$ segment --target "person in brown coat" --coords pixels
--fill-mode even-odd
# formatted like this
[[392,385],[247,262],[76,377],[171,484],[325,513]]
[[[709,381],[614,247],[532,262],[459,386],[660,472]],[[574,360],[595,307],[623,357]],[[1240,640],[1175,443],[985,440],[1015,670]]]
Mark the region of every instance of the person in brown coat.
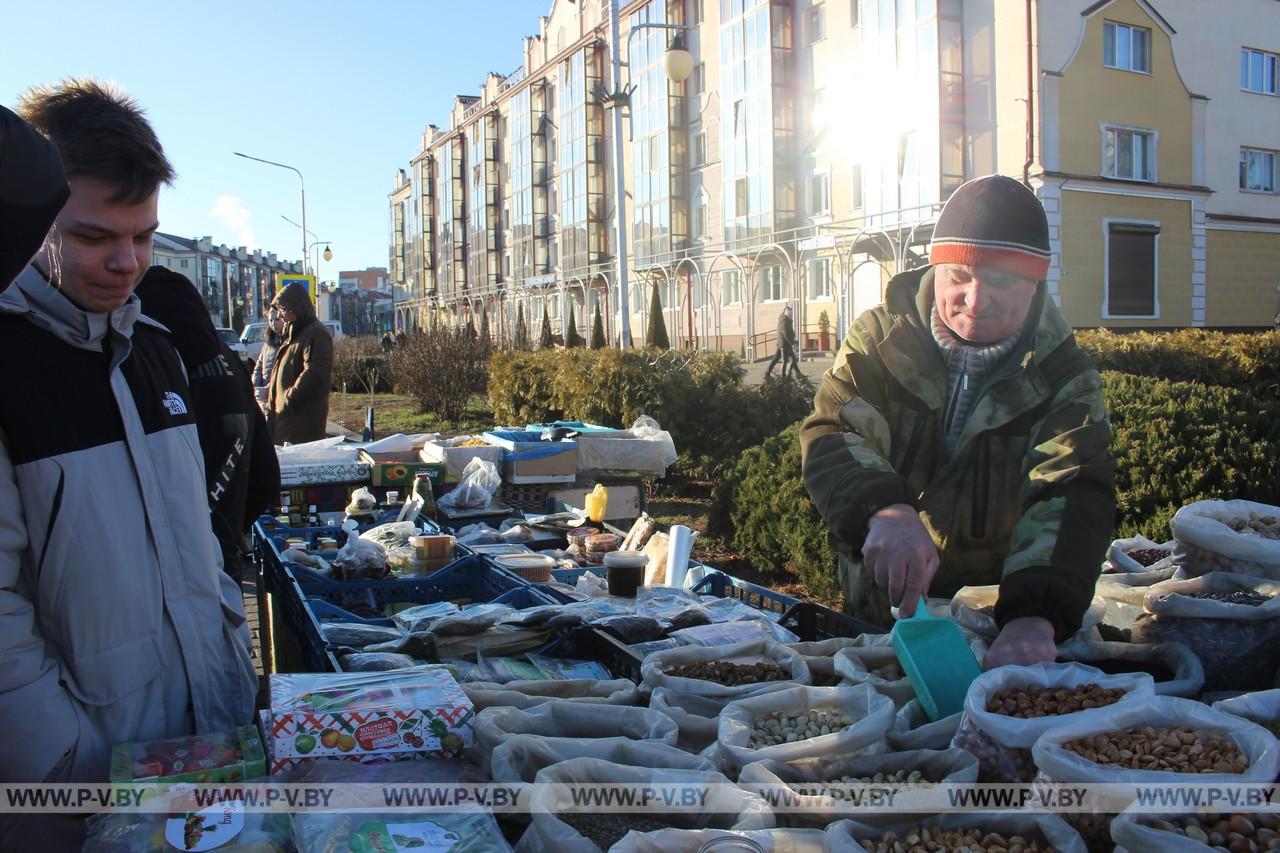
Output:
[[313,304],[305,285],[293,282],[278,292],[272,304],[282,312],[286,324],[285,341],[277,354],[268,397],[268,423],[275,444],[301,443],[325,438],[333,356],[333,340],[330,334],[316,318]]

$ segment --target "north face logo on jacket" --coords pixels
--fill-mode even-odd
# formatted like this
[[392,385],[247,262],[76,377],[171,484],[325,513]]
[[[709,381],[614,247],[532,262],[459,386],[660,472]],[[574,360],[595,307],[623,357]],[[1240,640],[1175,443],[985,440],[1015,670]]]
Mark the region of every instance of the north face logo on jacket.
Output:
[[162,399],[162,403],[169,413],[175,416],[188,414],[185,402],[180,395],[172,391],[167,391]]

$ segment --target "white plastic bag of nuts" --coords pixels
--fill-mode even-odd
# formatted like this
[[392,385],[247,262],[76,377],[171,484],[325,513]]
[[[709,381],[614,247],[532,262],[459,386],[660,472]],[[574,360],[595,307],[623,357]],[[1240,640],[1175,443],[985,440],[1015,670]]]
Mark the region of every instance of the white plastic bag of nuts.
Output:
[[[679,727],[678,747],[691,752],[699,752],[716,743],[718,728],[718,718],[725,705],[734,697],[711,697],[680,693],[667,688],[657,688],[652,691],[649,707],[668,715]],[[762,693],[794,687],[791,682],[778,682],[761,689]]]
[[1036,774],[1030,750],[1040,736],[1077,718],[1086,718],[1111,704],[1143,702],[1154,697],[1153,680],[1146,674],[1108,675],[1097,669],[1080,664],[1055,664],[1043,663],[1030,666],[1004,666],[984,673],[971,684],[966,697],[962,719],[951,745],[972,752],[979,760],[981,780],[985,782],[1029,782]]
[[1280,579],[1280,507],[1243,500],[1204,500],[1181,507],[1170,521],[1170,527],[1175,540],[1173,561],[1188,576],[1197,576],[1216,571],[1224,571],[1250,576]]
[[[764,853],[825,853],[825,832],[819,829],[779,829],[734,831],[709,829],[690,830],[680,829],[666,829],[643,833],[631,832],[610,849],[610,853],[671,853],[717,849],[730,850],[758,850]],[[746,839],[753,847],[705,847],[716,840],[725,838]]]
[[[1059,817],[1053,814],[969,813],[919,821],[903,820],[896,817],[882,821],[870,820],[863,822],[844,820],[831,824],[825,832],[828,853],[894,853],[898,851],[922,849],[986,851],[1015,849],[1015,835],[1028,844],[1021,849],[1027,852],[1052,850],[1056,853],[1086,853],[1086,846],[1078,833]],[[927,831],[932,848],[909,846],[911,836],[915,834],[917,844]],[[893,833],[897,842],[884,840],[887,833]],[[1028,846],[1033,841],[1037,847]]]
[[[966,586],[959,589],[951,599],[948,616],[965,630],[988,641],[995,640],[1001,630],[995,619],[994,612],[999,594],[999,585]],[[1081,626],[1076,636],[1089,635],[1102,618],[1106,611],[1106,602],[1096,595],[1082,618]]]
[[1227,699],[1217,701],[1212,704],[1213,708],[1253,722],[1266,728],[1274,734],[1280,733],[1280,689],[1270,689],[1256,692],[1247,693]]
[[1172,555],[1174,544],[1173,540],[1163,543],[1156,543],[1142,535],[1114,540],[1107,550],[1104,566],[1104,572],[1126,573],[1145,573],[1162,570],[1173,565]]
[[844,649],[857,646],[859,638],[836,637],[825,640],[786,644],[787,646],[802,655],[810,671],[812,683],[816,686],[838,686],[843,678],[835,671],[834,659],[837,653]]
[[570,701],[581,704],[635,705],[638,693],[636,683],[626,679],[601,681],[593,679],[557,679],[555,680],[514,681],[501,684],[490,682],[464,682],[459,685],[478,712],[490,707],[530,708],[553,700]]
[[[1194,813],[1176,814],[1146,814],[1135,804],[1114,819],[1110,825],[1110,834],[1115,844],[1115,853],[1140,853],[1151,850],[1169,851],[1173,853],[1204,853],[1209,850],[1226,848],[1248,850],[1275,850],[1274,839],[1280,838],[1280,816],[1273,813],[1253,814]],[[1240,839],[1227,840],[1232,833],[1238,834]]]
[[736,769],[757,760],[768,759],[783,761],[883,750],[885,736],[893,721],[894,706],[890,700],[866,684],[826,688],[802,686],[734,701],[727,705],[719,718],[718,741],[720,754],[725,768]]
[[894,751],[925,750],[947,750],[959,727],[963,715],[960,711],[933,722],[929,719],[918,699],[914,699],[897,710],[893,725],[886,737],[890,749]]
[[1272,687],[1274,674],[1280,665],[1280,582],[1223,572],[1215,572],[1186,580],[1169,580],[1150,587],[1144,601],[1144,614],[1135,621],[1131,636],[1134,643],[1183,642],[1197,655],[1204,667],[1206,693],[1221,690],[1257,690]]
[[476,753],[481,760],[489,756],[494,748],[510,735],[523,733],[553,737],[585,739],[623,737],[635,740],[658,741],[674,747],[678,736],[678,727],[668,716],[647,708],[606,705],[588,705],[571,702],[548,702],[529,709],[490,707],[475,717]]
[[590,739],[566,737],[550,737],[526,734],[512,734],[493,749],[490,759],[490,770],[493,781],[507,783],[532,783],[540,769],[573,758],[588,757],[631,766],[710,771],[715,769],[709,760],[659,741],[637,740],[621,737]]
[[1177,575],[1177,569],[1171,563],[1162,569],[1138,572],[1103,574],[1099,576],[1095,586],[1095,595],[1105,601],[1106,607],[1101,622],[1118,629],[1131,629],[1136,619],[1143,613],[1143,601],[1151,586],[1164,581],[1174,579]]
[[1155,694],[1195,698],[1199,696],[1205,679],[1204,669],[1199,659],[1189,647],[1179,642],[1153,643],[1125,643],[1075,639],[1058,647],[1059,660],[1073,661],[1089,665],[1108,673],[1129,672],[1144,672],[1153,677]]
[[[835,671],[841,676],[844,684],[871,684],[877,691],[890,698],[899,709],[916,698],[916,693],[906,676],[891,645],[863,645],[842,649],[835,655],[834,664]],[[969,634],[969,645],[977,660],[981,661],[986,654],[987,644],[982,638]]]
[[[515,849],[532,853],[594,853],[610,849],[629,831],[651,831],[667,828],[702,829],[707,828],[741,830],[770,829],[776,826],[772,811],[766,802],[754,794],[736,786],[721,773],[673,769],[632,767],[592,758],[575,758],[541,769],[535,777],[535,783],[562,783],[537,787],[528,803],[533,821]],[[565,784],[588,785],[598,784],[704,786],[705,800],[694,809],[684,810],[674,806],[668,814],[655,814],[656,808],[647,813],[612,813],[601,810],[568,814],[574,807]]]
[[[860,797],[878,792],[894,794],[893,805],[902,820],[911,813],[909,807],[913,789],[941,782],[963,783],[977,781],[978,767],[976,759],[964,750],[949,749],[940,751],[926,750],[828,758],[814,758],[788,762],[762,760],[743,766],[738,779],[739,786],[755,791],[770,802],[781,801],[778,794],[786,788],[791,809],[775,811],[779,825],[824,828],[836,820],[866,815],[866,804],[874,800],[861,799],[856,806],[851,795],[856,788]],[[922,806],[921,814],[931,813],[936,804]]]
[[[1274,781],[1280,766],[1280,742],[1263,727],[1192,700],[1170,697],[1155,697],[1143,702],[1122,703],[1064,722],[1041,736],[1032,749],[1033,756],[1043,779],[1052,782],[1142,783],[1149,784],[1192,781],[1199,783]],[[1141,769],[1145,767],[1170,767],[1179,769]],[[1242,767],[1239,771],[1226,772],[1225,768]]]
[[754,695],[781,681],[810,684],[810,676],[802,655],[781,644],[761,640],[726,646],[688,646],[650,654],[643,661],[641,671],[643,682],[650,690],[664,687],[678,693],[702,696],[739,698]]

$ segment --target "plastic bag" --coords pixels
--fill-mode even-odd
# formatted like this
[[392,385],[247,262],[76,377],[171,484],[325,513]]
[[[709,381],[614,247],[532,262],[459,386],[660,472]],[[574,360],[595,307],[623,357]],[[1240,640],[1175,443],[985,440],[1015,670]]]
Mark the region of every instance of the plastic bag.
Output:
[[1170,562],[1162,568],[1148,571],[1106,574],[1101,575],[1095,585],[1095,594],[1106,602],[1106,607],[1100,625],[1113,627],[1119,630],[1131,630],[1136,620],[1143,612],[1143,601],[1151,586],[1175,578],[1177,570]]
[[333,645],[360,648],[377,644],[402,640],[405,636],[398,628],[347,622],[321,623],[320,628],[327,641]]
[[392,617],[393,621],[405,631],[411,633],[427,630],[432,624],[442,617],[457,614],[462,610],[455,604],[451,602],[439,602],[430,604],[414,606],[396,613]]
[[893,725],[885,737],[892,751],[929,750],[948,750],[959,726],[964,713],[960,711],[933,722],[929,719],[918,699],[914,699],[897,709]]
[[[544,768],[534,777],[537,783],[575,783],[582,786],[597,783],[705,786],[699,796],[706,799],[696,810],[672,810],[668,816],[675,828],[721,828],[738,830],[774,828],[774,819],[769,806],[759,796],[735,787],[722,773],[664,768],[640,768],[589,758],[575,758]],[[557,785],[538,788],[530,801],[533,819],[530,827],[517,846],[518,850],[533,853],[597,853],[601,849],[558,817],[559,811],[569,803],[557,802]]]
[[404,654],[392,653],[375,653],[364,652],[340,655],[338,659],[343,672],[363,672],[395,670],[418,666],[421,662]]
[[465,526],[457,530],[455,536],[455,541],[459,544],[466,546],[479,545],[506,544],[502,542],[500,533],[494,528],[487,524],[481,522]]
[[[826,830],[825,845],[828,853],[860,853],[876,849],[875,845],[887,832],[893,832],[901,837],[911,830],[923,826],[941,828],[945,830],[979,827],[985,832],[999,832],[1007,838],[1014,835],[1045,842],[1057,853],[1086,853],[1087,847],[1079,834],[1061,818],[1052,814],[986,813],[975,812],[917,821],[904,821],[894,815],[879,821],[873,818],[864,821],[842,820],[832,824]],[[863,846],[858,840],[872,842],[870,846]]]
[[[820,688],[803,686],[736,700],[727,705],[719,718],[717,737],[720,755],[726,767],[739,768],[758,760],[792,761],[841,754],[878,751],[884,747],[885,736],[893,722],[894,708],[890,700],[865,684],[857,686]],[[771,746],[753,747],[749,744],[755,719],[776,712],[793,714],[814,711],[839,711],[855,719],[853,725],[839,732]]]
[[1211,705],[1215,709],[1248,720],[1273,731],[1276,727],[1276,723],[1280,718],[1280,689],[1271,689],[1262,691],[1247,693],[1228,699],[1216,701]]
[[662,638],[664,632],[661,624],[654,618],[627,614],[608,616],[592,621],[592,625],[612,635],[625,644],[630,644],[653,641]]
[[634,705],[637,695],[637,686],[626,678],[603,681],[591,679],[570,680],[518,681],[501,684],[489,682],[469,682],[460,685],[477,712],[491,707],[530,708],[552,701],[586,704]]
[[[1107,550],[1104,572],[1109,571],[1120,573],[1147,573],[1173,567],[1172,551],[1175,544],[1173,540],[1163,543],[1157,543],[1140,535],[1138,536],[1114,540]],[[1154,562],[1139,562],[1128,554],[1136,551],[1166,551],[1167,555]]]
[[576,591],[590,597],[608,596],[608,586],[606,578],[600,576],[590,571],[586,571],[577,580],[574,587]]
[[825,853],[825,833],[818,829],[800,829],[776,828],[755,830],[683,829],[665,829],[648,832],[630,832],[610,849],[610,853],[674,853],[678,851],[702,851],[707,845],[718,839],[727,838],[744,839],[754,846],[737,848],[743,850],[758,850],[762,853]]
[[[1184,836],[1179,833],[1162,830],[1147,824],[1148,820],[1161,820],[1181,825],[1182,819],[1197,818],[1202,825],[1212,821],[1212,817],[1205,813],[1144,813],[1141,805],[1134,803],[1109,824],[1110,836],[1113,840],[1115,853],[1145,853],[1150,850],[1162,853],[1207,853],[1215,849],[1209,845]],[[1266,825],[1262,821],[1270,823],[1274,820],[1275,814],[1262,813],[1253,819],[1258,826]],[[1225,807],[1220,817],[1227,818]]]
[[105,812],[89,816],[85,821],[85,838],[82,850],[88,853],[166,853],[196,849],[214,849],[199,846],[199,840],[190,842],[191,833],[211,833],[230,810],[232,817],[231,826],[240,825],[234,832],[224,831],[216,835],[221,840],[217,847],[218,853],[286,853],[292,849],[290,837],[290,815],[281,813],[245,812],[239,802],[211,806],[198,812],[186,814]]
[[732,645],[755,641],[764,641],[784,645],[797,642],[799,637],[783,626],[769,620],[752,619],[702,625],[671,631],[669,635],[691,645],[712,646]]
[[[999,585],[961,587],[951,599],[948,615],[964,629],[990,642],[998,636],[1000,629],[995,620],[994,611],[999,595]],[[1074,636],[1087,635],[1092,628],[1100,622],[1106,610],[1106,602],[1096,595],[1082,618],[1081,627]]]
[[1193,698],[1199,696],[1205,679],[1204,669],[1198,657],[1186,645],[1176,642],[1142,644],[1076,639],[1062,645],[1058,650],[1059,659],[1087,664],[1110,674],[1126,672],[1144,672],[1153,677],[1155,694]]
[[295,563],[307,567],[327,576],[332,575],[332,568],[326,560],[314,554],[294,548],[290,548],[282,552],[280,560],[285,563]]
[[[985,782],[1029,782],[1035,775],[1030,749],[1040,736],[1079,720],[1087,720],[1111,707],[1146,703],[1155,697],[1151,676],[1144,674],[1108,675],[1097,669],[1077,663],[1057,664],[1042,663],[1030,666],[1003,666],[984,673],[972,683],[966,696],[962,720],[951,745],[968,750],[979,759],[981,780]],[[1096,684],[1105,689],[1120,689],[1126,692],[1115,705],[1064,714],[1024,719],[987,711],[987,703],[995,695],[1005,691],[1035,685],[1042,688],[1075,687],[1084,684]]]
[[1175,540],[1173,562],[1188,578],[1223,571],[1241,575],[1280,579],[1280,507],[1243,500],[1205,500],[1190,504],[1179,509],[1169,523]]
[[661,586],[644,586],[637,592],[634,609],[636,614],[667,621],[690,608],[702,606],[699,598],[687,590]]
[[494,462],[478,457],[472,457],[464,469],[459,483],[451,490],[439,499],[437,507],[447,509],[480,508],[490,505],[493,496],[503,483]]
[[826,640],[785,644],[790,648],[803,656],[810,671],[813,686],[837,686],[842,680],[842,676],[836,672],[834,660],[835,655],[843,649],[853,647],[856,642],[856,638],[837,637]]
[[[651,693],[649,707],[667,715],[677,724],[679,731],[677,746],[690,752],[700,752],[715,744],[717,739],[719,714],[733,697],[710,697],[679,693],[668,688],[656,688]],[[777,682],[760,692],[765,693],[792,687],[791,682]]]
[[[915,691],[904,673],[892,646],[853,646],[838,651],[833,658],[833,668],[846,684],[868,683],[875,689],[892,700],[897,709],[916,698]],[[981,660],[981,655],[976,659]]]
[[351,579],[363,577],[376,578],[384,576],[387,572],[387,560],[385,548],[377,542],[357,535],[357,523],[349,519],[343,522],[343,529],[347,535],[346,542],[339,550],[333,562],[335,573],[342,579]]
[[[453,812],[424,812],[416,815],[408,809],[387,813],[365,812],[308,812],[295,816],[293,834],[298,853],[329,853],[336,850],[375,850],[420,848],[426,850],[447,850],[451,853],[488,853],[511,850],[492,813],[477,807],[461,808]],[[390,839],[394,839],[395,848],[385,846]]]
[[650,416],[642,415],[633,423],[630,431],[638,438],[660,443],[663,449],[662,458],[663,465],[669,467],[677,461],[678,455],[673,441],[669,432],[662,430],[658,422]]
[[587,705],[571,702],[547,702],[528,709],[490,707],[480,712],[475,719],[476,752],[486,756],[509,735],[522,734],[584,739],[625,737],[634,740],[657,741],[673,746],[677,742],[678,728],[669,717],[653,709],[612,705]]
[[357,487],[351,494],[349,503],[345,509],[346,515],[366,515],[375,511],[378,505],[378,500],[365,486]]
[[682,665],[710,661],[754,662],[761,659],[774,662],[789,674],[789,680],[798,684],[809,684],[809,673],[802,656],[783,645],[761,640],[734,645],[713,647],[688,646],[652,654],[645,658],[640,668],[644,683],[651,689],[666,687],[677,693],[710,697],[724,697],[737,698],[753,695],[772,682],[761,682],[738,685],[723,685],[713,681],[669,675],[668,671]]
[[710,761],[660,741],[612,737],[598,738],[552,737],[529,734],[511,734],[494,748],[490,758],[491,775],[495,782],[533,782],[539,770],[557,763],[574,758],[589,757],[629,766],[707,771],[715,770]]
[[381,524],[371,528],[360,535],[360,538],[378,543],[385,549],[407,545],[410,538],[419,532],[415,524],[411,521],[400,521]]
[[514,612],[514,608],[501,604],[478,604],[464,608],[456,614],[439,617],[431,626],[430,633],[439,636],[458,636],[478,634],[495,625]]
[[[867,800],[858,804],[820,792],[823,783],[837,783],[845,777],[870,779],[878,774],[920,771],[924,783],[975,783],[978,773],[977,759],[962,749],[948,749],[940,751],[917,751],[823,758],[812,758],[789,762],[766,760],[754,762],[743,767],[738,779],[739,786],[751,790],[772,801],[771,791],[789,787],[795,797],[786,801],[791,808],[776,813],[779,825],[824,828],[836,820],[866,814]],[[910,805],[915,788],[911,784],[891,782],[869,783],[886,794],[893,793],[893,808],[904,816],[912,814]],[[920,814],[932,814],[934,806],[922,804]]]
[[1217,572],[1186,580],[1170,580],[1151,586],[1144,600],[1144,613],[1134,623],[1131,639],[1136,643],[1180,642],[1189,647],[1202,663],[1205,677],[1204,690],[1257,690],[1272,687],[1274,676],[1280,661],[1280,595],[1255,606],[1189,597],[1188,593],[1245,591],[1274,596],[1280,592],[1280,583],[1246,576]]

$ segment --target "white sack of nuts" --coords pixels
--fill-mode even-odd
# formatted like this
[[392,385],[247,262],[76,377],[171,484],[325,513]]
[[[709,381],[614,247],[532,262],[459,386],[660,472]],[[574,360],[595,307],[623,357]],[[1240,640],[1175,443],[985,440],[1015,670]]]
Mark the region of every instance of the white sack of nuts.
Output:
[[[1171,853],[1203,853],[1232,844],[1227,838],[1232,832],[1239,835],[1230,849],[1253,850],[1274,850],[1280,822],[1280,816],[1273,814],[1248,815],[1219,813],[1145,814],[1136,803],[1110,822],[1110,834],[1116,845],[1115,853],[1142,853],[1153,850]],[[1213,836],[1216,831],[1223,843]]]
[[[719,751],[725,767],[735,769],[763,758],[784,761],[883,750],[885,735],[893,721],[894,706],[891,700],[865,685],[826,688],[802,686],[734,701],[727,705],[720,717],[718,735]],[[782,732],[782,743],[767,743]]]
[[[668,688],[657,688],[652,691],[649,707],[667,715],[677,724],[679,731],[677,747],[692,752],[700,752],[716,743],[720,712],[735,697],[710,697],[679,693]],[[763,687],[758,695],[795,686],[792,682],[775,682]]]
[[[1100,713],[1104,704],[1142,703],[1155,697],[1151,676],[1143,674],[1108,675],[1095,668],[1079,664],[1042,663],[1030,666],[1003,666],[984,673],[971,684],[966,697],[962,719],[951,745],[971,752],[978,758],[982,781],[1030,781],[1035,771],[1029,751],[1040,736],[1073,720]],[[1039,716],[1014,716],[1024,704]],[[993,702],[1013,702],[1014,707],[990,710]]]
[[532,734],[553,737],[565,737],[582,739],[623,737],[635,740],[658,741],[674,747],[678,736],[678,727],[668,716],[647,708],[606,705],[588,705],[570,702],[548,702],[529,709],[491,707],[479,713],[475,718],[476,754],[483,759],[506,737],[513,734]]
[[[754,794],[734,785],[721,773],[659,768],[643,768],[617,764],[593,758],[575,758],[540,770],[535,779],[535,783],[563,783],[536,788],[529,802],[532,818],[530,827],[516,846],[516,850],[531,853],[597,853],[602,849],[559,817],[561,811],[574,808],[563,784],[589,785],[605,784],[705,786],[706,801],[696,810],[686,812],[672,808],[669,818],[672,828],[697,829],[707,828],[741,830],[772,829],[775,825],[773,812],[766,802]],[[611,824],[626,823],[629,818],[648,818],[648,814],[613,814],[598,811],[587,817]]]
[[[995,619],[994,612],[999,593],[999,585],[963,586],[952,597],[947,615],[965,630],[990,642],[999,635],[1000,628]],[[1095,596],[1083,617],[1081,627],[1075,636],[1091,634],[1092,630],[1102,619],[1106,611],[1106,602]]]
[[1188,646],[1179,642],[1153,643],[1131,643],[1084,640],[1077,638],[1058,647],[1059,659],[1090,665],[1106,662],[1131,662],[1136,672],[1141,667],[1167,671],[1171,677],[1163,681],[1152,672],[1155,694],[1193,698],[1199,696],[1205,680],[1204,668],[1200,660]]
[[857,646],[858,638],[835,637],[826,640],[795,643],[790,643],[786,645],[803,656],[810,671],[811,681],[815,686],[838,686],[843,678],[835,671],[834,660],[837,653],[843,649]]
[[1280,507],[1242,500],[1205,500],[1190,504],[1179,509],[1169,523],[1175,541],[1173,561],[1187,576],[1196,576],[1215,571],[1224,571],[1253,576],[1280,579]]
[[501,684],[490,682],[467,682],[459,685],[478,712],[489,707],[505,707],[528,708],[554,700],[591,704],[634,705],[637,699],[638,689],[635,683],[626,679],[601,681],[593,679],[559,679],[555,680],[514,681]]
[[1103,572],[1126,573],[1144,573],[1161,570],[1173,566],[1172,555],[1174,541],[1170,540],[1164,543],[1158,543],[1139,535],[1114,540],[1108,549],[1103,566]]
[[[1173,579],[1154,585],[1148,589],[1143,601],[1145,611],[1158,617],[1222,619],[1237,621],[1262,621],[1280,618],[1280,580],[1270,581],[1251,576],[1227,572],[1215,572],[1187,579]],[[1235,603],[1228,598],[1233,593],[1246,593],[1251,603]],[[1220,595],[1221,600],[1205,597],[1210,594]]]
[[[1178,570],[1171,563],[1162,569],[1139,572],[1104,574],[1100,575],[1095,585],[1095,595],[1103,600],[1106,606],[1102,621],[1109,626],[1121,629],[1131,628],[1136,620],[1143,612],[1143,602],[1149,589],[1156,584],[1176,578]],[[1082,640],[1076,636],[1072,641]]]
[[708,844],[717,839],[726,838],[744,839],[755,845],[751,850],[759,849],[763,853],[825,853],[825,832],[818,829],[778,829],[733,831],[708,829],[694,830],[668,829],[642,833],[633,831],[611,848],[610,853],[679,853],[683,851],[701,851]]
[[[866,683],[893,701],[896,707],[900,708],[916,698],[915,691],[906,676],[891,645],[865,645],[842,649],[835,655],[834,664],[835,671],[842,676],[843,683],[853,685]],[[969,634],[969,644],[977,660],[981,661],[986,652],[987,643],[978,637]]]
[[567,737],[551,737],[527,734],[512,734],[492,750],[490,761],[490,771],[493,782],[512,783],[531,783],[541,769],[572,758],[589,757],[624,765],[706,771],[714,771],[716,767],[707,759],[658,741],[614,737],[590,739]]
[[[1170,697],[1155,697],[1143,702],[1122,703],[1063,723],[1041,736],[1031,750],[1042,779],[1052,782],[1076,782],[1160,784],[1164,782],[1229,783],[1274,781],[1280,768],[1280,742],[1263,727],[1192,700]],[[1195,761],[1226,762],[1224,768],[1238,756],[1245,766],[1242,772],[1200,772]],[[1143,770],[1153,762],[1166,766],[1178,766],[1181,770]],[[1089,753],[1098,757],[1097,762],[1086,757]]]
[[894,808],[908,815],[912,790],[939,782],[958,783],[976,782],[978,772],[977,760],[964,750],[948,749],[939,751],[927,750],[829,758],[814,758],[788,762],[762,760],[743,766],[738,779],[739,786],[759,793],[768,800],[787,788],[798,811],[779,811],[776,815],[779,825],[824,828],[836,820],[867,814],[865,808],[853,805],[852,796],[868,795],[874,790],[894,793]]
[[[1023,848],[1029,851],[1035,849],[1043,851],[1051,848],[1056,853],[1086,853],[1087,849],[1079,834],[1058,816],[1053,814],[1031,815],[984,813],[973,813],[916,821],[887,818],[883,821],[869,820],[863,822],[840,820],[826,829],[826,849],[831,853],[893,853],[899,850],[917,849],[905,840],[914,834],[920,842],[921,829],[927,831],[931,839],[944,840],[936,850],[967,849],[973,851],[1000,850],[1009,851],[1014,845],[1010,842],[1016,837],[1038,844],[1038,848]],[[893,843],[883,844],[884,835],[891,832],[899,840],[896,849]],[[981,830],[971,842],[973,828]],[[957,836],[965,832],[970,836],[962,840]],[[860,844],[873,839],[882,843]]]
[[936,721],[931,721],[917,698],[897,709],[894,722],[886,738],[891,751],[926,750],[947,750],[957,731],[963,715],[960,711]]
[[665,687],[675,692],[698,696],[739,698],[753,695],[772,688],[771,681],[762,681],[729,685],[701,678],[687,678],[669,674],[669,671],[688,665],[717,662],[743,664],[770,662],[782,668],[789,677],[787,680],[798,684],[810,684],[810,675],[802,655],[781,644],[761,640],[726,646],[689,646],[652,653],[644,659],[641,668],[643,682],[650,690]]
[[1243,694],[1227,699],[1216,701],[1212,704],[1213,708],[1256,723],[1275,733],[1280,731],[1280,689],[1270,689]]

